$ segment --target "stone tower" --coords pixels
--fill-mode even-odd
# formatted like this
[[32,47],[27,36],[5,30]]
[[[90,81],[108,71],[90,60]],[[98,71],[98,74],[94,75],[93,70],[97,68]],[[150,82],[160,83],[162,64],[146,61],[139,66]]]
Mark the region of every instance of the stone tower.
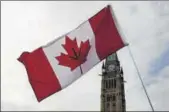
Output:
[[115,53],[106,58],[106,62],[104,63],[103,64],[102,69],[102,73],[101,90],[101,111],[126,111],[125,102],[125,94],[124,87],[123,72],[122,68],[120,66],[120,62],[118,60],[117,54]]

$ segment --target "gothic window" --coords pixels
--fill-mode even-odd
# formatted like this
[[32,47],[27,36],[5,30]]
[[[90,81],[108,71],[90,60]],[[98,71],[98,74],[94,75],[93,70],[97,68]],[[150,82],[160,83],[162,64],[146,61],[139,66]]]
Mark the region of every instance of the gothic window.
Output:
[[105,106],[104,111],[107,111],[107,103],[105,103],[104,106]]
[[114,79],[112,79],[111,84],[112,88],[114,88],[113,85]]
[[114,80],[114,88],[116,88],[116,80]]
[[107,80],[107,88],[109,88],[109,80]]
[[107,108],[111,107],[110,106],[109,102],[108,104],[107,102]]
[[107,81],[105,81],[106,85],[106,89],[108,86],[108,85]]
[[109,88],[109,80],[107,80],[107,88]]
[[110,100],[110,95],[107,95],[107,102],[111,101]]
[[105,80],[103,80],[103,88],[105,88],[105,84],[106,86],[105,81]]
[[111,83],[112,89],[113,87],[113,78]]
[[122,93],[119,93],[119,97],[121,94]]
[[113,101],[117,100],[116,99],[116,96],[114,94],[113,96]]
[[111,88],[111,84],[112,80],[109,80],[109,88]]

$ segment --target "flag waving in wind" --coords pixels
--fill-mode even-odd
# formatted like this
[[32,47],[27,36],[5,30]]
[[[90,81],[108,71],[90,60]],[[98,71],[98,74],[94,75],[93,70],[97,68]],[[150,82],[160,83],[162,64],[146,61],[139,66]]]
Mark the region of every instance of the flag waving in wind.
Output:
[[31,52],[23,52],[18,60],[23,63],[27,71],[29,81],[33,89],[38,101],[42,100],[56,92],[57,92],[66,87],[82,76],[82,75],[88,71],[98,63],[109,55],[115,52],[126,45],[124,41],[120,35],[116,27],[113,17],[112,10],[110,5],[102,9],[102,10],[75,29],[56,40],[44,46],[38,48]]

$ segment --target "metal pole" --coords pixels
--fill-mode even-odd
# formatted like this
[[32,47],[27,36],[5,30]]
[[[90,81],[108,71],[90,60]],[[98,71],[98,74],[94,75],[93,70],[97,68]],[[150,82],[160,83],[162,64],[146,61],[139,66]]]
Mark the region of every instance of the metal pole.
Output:
[[151,108],[153,112],[154,112],[154,109],[150,99],[148,95],[147,91],[145,87],[142,79],[138,68],[132,54],[130,49],[128,45],[129,52],[134,63],[135,67],[137,71],[137,73],[138,75],[144,90],[146,95]]

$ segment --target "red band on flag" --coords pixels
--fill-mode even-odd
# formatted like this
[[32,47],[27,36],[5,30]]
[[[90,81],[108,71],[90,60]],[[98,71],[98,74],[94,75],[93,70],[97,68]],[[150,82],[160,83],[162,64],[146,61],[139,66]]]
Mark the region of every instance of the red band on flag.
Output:
[[110,7],[107,7],[101,10],[101,11],[91,18],[89,20],[90,23],[92,28],[95,35],[96,49],[96,51],[100,59],[101,60],[105,58],[109,55],[115,52],[121,48],[124,47],[124,44],[120,36],[116,27],[112,16]]
[[56,92],[62,89],[59,82],[53,70],[44,53],[42,49],[43,48],[39,48],[31,53],[26,52],[22,53],[22,54],[18,60],[23,63],[26,68],[29,80],[32,87],[34,91],[38,101],[40,101]]

